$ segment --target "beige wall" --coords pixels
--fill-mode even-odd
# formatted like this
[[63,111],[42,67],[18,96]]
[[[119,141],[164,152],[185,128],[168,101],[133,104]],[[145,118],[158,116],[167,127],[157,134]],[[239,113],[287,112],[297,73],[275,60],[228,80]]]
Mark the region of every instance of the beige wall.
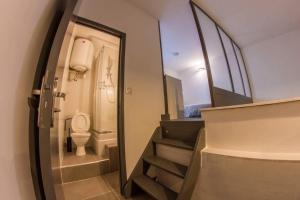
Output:
[[299,76],[300,72],[300,61],[299,57],[300,47],[300,29],[298,29],[279,36],[270,38],[261,42],[248,46],[243,49],[248,68],[249,73],[253,88],[254,97],[256,101],[260,101],[298,97],[300,96],[300,92],[299,88],[300,82]]
[[299,172],[300,162],[298,161],[281,161],[273,160],[253,159],[225,156],[216,154],[204,153],[202,156],[202,167],[198,183],[191,200],[271,200],[300,200],[300,184],[299,180],[300,176],[300,170]]
[[29,0],[25,1],[17,0],[1,1],[0,22],[1,29],[0,32],[0,58],[1,62],[0,85],[1,96],[0,103],[0,125],[1,129],[0,152],[0,189],[1,199],[26,200],[30,200],[34,199],[33,185],[31,179],[28,146],[28,125],[29,109],[27,103],[27,97],[30,96],[37,62],[44,38],[50,22],[54,9],[55,0],[47,0],[39,1]]
[[125,80],[125,87],[132,88],[132,94],[125,94],[125,138],[127,175],[129,176],[155,129],[159,125],[160,115],[164,113],[163,98],[163,89],[160,50],[158,24],[156,20],[141,10],[124,0],[90,0],[88,1],[83,1],[79,11],[79,15],[102,24],[112,27],[126,33],[126,47]]
[[206,147],[209,149],[219,149],[229,151],[237,151],[247,153],[255,153],[268,156],[269,154],[273,154],[282,157],[280,154],[296,155],[300,155],[300,145],[299,147],[300,136],[299,132],[300,128],[300,111],[299,113],[300,102],[298,99],[293,101],[287,101],[279,103],[274,102],[270,104],[254,105],[232,109],[230,108],[218,110],[219,109],[213,109],[209,111],[204,111],[203,114],[206,125]]
[[187,69],[180,72],[181,76],[182,85],[183,89],[184,103],[185,106],[190,105],[207,105],[211,104],[211,100],[210,93],[209,84],[206,70],[200,70],[194,67],[194,68]]
[[200,171],[200,175],[192,199],[218,200],[261,199],[271,200],[280,199],[299,199],[299,181],[300,149],[299,145],[300,137],[300,114],[299,110],[300,104],[300,99],[292,99],[294,100],[278,101],[265,103],[209,109],[203,112],[203,116],[205,120],[206,132],[206,147],[202,152],[202,165]]

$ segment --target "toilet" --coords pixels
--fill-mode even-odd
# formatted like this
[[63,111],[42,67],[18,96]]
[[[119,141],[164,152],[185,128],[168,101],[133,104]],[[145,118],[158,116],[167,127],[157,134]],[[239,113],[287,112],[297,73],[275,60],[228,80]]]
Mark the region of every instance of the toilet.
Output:
[[85,146],[89,139],[92,133],[88,132],[90,127],[90,118],[88,114],[77,112],[72,118],[71,124],[72,130],[71,136],[73,141],[76,145],[77,146],[76,155],[78,156],[82,156],[86,155]]

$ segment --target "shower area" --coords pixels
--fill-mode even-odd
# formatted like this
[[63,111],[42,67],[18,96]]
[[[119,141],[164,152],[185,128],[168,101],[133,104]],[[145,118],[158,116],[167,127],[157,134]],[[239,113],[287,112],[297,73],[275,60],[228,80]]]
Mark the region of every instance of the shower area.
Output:
[[92,128],[93,136],[93,145],[95,150],[98,155],[105,155],[105,145],[117,145],[117,125],[116,121],[117,117],[117,108],[116,104],[117,98],[117,92],[118,70],[118,49],[108,46],[103,45],[99,50],[96,61],[94,85],[93,117],[93,124]]

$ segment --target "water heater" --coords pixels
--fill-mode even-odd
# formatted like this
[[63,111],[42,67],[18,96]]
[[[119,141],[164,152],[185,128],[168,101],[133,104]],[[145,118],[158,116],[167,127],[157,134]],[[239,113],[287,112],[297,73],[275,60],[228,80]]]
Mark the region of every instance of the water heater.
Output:
[[70,60],[70,68],[72,69],[80,72],[84,72],[90,69],[92,65],[94,51],[94,47],[92,42],[90,40],[83,38],[77,38],[74,42],[74,43]]

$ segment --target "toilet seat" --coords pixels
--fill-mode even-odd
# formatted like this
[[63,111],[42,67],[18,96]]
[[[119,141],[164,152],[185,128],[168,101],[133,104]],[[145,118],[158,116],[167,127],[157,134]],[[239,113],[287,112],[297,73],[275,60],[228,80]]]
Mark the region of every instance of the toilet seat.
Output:
[[82,134],[87,133],[90,127],[90,121],[89,116],[88,114],[77,112],[73,117],[71,123],[71,125],[73,132]]

